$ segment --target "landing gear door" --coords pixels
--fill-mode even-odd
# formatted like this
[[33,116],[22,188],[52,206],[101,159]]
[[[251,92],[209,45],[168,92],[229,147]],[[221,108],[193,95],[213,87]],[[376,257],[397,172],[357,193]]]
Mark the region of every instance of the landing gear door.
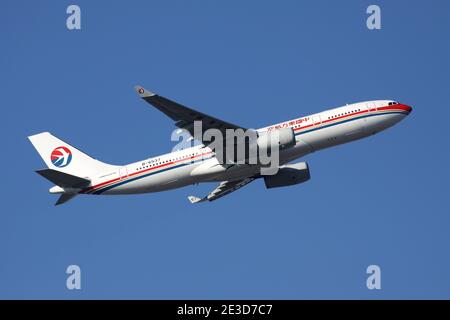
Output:
[[119,170],[119,175],[120,179],[123,179],[127,177],[128,176],[127,169],[125,166],[123,168],[122,166]]

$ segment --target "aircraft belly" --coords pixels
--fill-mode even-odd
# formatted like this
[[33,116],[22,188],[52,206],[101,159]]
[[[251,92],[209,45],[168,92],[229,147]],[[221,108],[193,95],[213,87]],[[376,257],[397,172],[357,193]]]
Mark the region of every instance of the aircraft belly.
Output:
[[386,114],[384,115],[378,115],[371,117],[370,116],[367,120],[367,130],[369,134],[374,134],[386,129],[394,125],[402,119],[404,118],[404,115],[396,114]]
[[[162,191],[183,187],[188,185],[206,181],[231,181],[254,176],[260,174],[260,166],[256,165],[231,165],[223,171],[213,169],[217,167],[210,165],[214,162],[211,158],[210,161],[174,168],[152,174],[133,177],[125,177],[123,182],[119,182],[117,186],[109,189],[101,194],[131,194],[146,193]],[[334,125],[323,125],[312,131],[304,133],[300,132],[296,134],[296,144],[294,147],[281,151],[279,155],[279,164],[282,165],[315,151],[362,138],[391,126],[403,118],[403,115],[380,115],[372,117],[354,120]]]
[[226,171],[214,176],[210,179],[204,181],[230,181],[240,179],[253,176],[257,174],[259,174],[259,166],[257,165],[234,165],[230,167]]
[[293,160],[304,156],[312,152],[313,152],[312,146],[307,143],[299,136],[297,136],[296,139],[296,144],[294,147],[281,151],[279,157],[280,155],[280,164],[284,164],[289,162]]
[[135,194],[148,193],[168,190],[185,186],[197,182],[189,174],[192,169],[192,165],[190,165],[158,173],[140,178],[133,178],[128,182],[124,181],[124,183],[101,194]]
[[338,145],[344,143],[359,139],[364,137],[368,135],[366,128],[366,119],[356,119],[348,122],[321,128],[317,130],[306,133],[302,135],[302,139],[312,146],[315,151]]

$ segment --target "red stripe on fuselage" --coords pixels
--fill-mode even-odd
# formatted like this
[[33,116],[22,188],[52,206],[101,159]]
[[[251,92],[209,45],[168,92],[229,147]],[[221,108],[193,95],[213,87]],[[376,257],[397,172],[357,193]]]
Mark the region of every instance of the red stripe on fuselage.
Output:
[[[374,109],[364,110],[333,118],[322,121],[319,123],[311,124],[294,129],[295,132],[301,130],[318,125],[344,119],[353,116],[370,112],[392,110],[401,110],[409,112],[412,111],[410,107],[400,104],[389,106],[385,106]],[[174,164],[188,160],[190,160],[207,155],[212,153],[212,151],[187,158],[166,163],[153,167],[136,172],[129,175],[126,177],[131,177],[147,172],[154,170]],[[79,192],[81,193],[85,193],[104,186],[114,182],[122,180],[123,178],[119,177],[98,184],[94,186],[89,187]]]
[[387,110],[392,110],[399,109],[404,111],[409,112],[411,111],[411,107],[401,104],[395,104],[397,105],[386,106],[380,107],[376,109],[380,111]]
[[307,128],[331,122],[338,120],[340,120],[351,117],[357,115],[366,113],[379,111],[394,110],[401,110],[409,112],[411,111],[411,107],[405,106],[401,104],[395,104],[397,105],[379,107],[379,108],[359,111],[337,117],[330,119],[324,120],[318,123],[312,124],[294,129],[294,131],[298,131]]
[[[153,167],[146,169],[127,175],[125,178],[131,177],[150,171],[160,168],[164,167],[181,162],[189,160],[193,160],[193,159],[207,155],[212,153],[212,151],[209,152],[200,154],[201,155],[192,156],[182,159],[166,163]],[[81,193],[85,193],[104,186],[114,182],[119,181],[123,179],[122,177],[118,177],[98,184],[87,188],[79,192]]]

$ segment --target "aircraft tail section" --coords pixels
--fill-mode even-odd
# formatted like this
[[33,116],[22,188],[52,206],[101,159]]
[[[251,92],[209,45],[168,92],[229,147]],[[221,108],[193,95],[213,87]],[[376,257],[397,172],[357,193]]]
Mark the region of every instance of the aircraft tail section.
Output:
[[76,148],[47,132],[44,132],[28,137],[31,142],[39,154],[49,168],[35,171],[40,175],[56,185],[50,189],[50,193],[56,193],[61,195],[55,205],[59,205],[68,201],[77,195],[83,188],[87,187],[91,184],[91,180],[104,172],[116,170],[117,166],[104,163],[93,158]]
[[[93,158],[76,148],[47,132],[37,134],[28,137],[31,142],[46,164],[48,168],[53,170],[53,173],[49,173],[50,171],[43,173],[37,172],[42,175],[46,174],[53,176],[55,171],[78,177],[87,178],[91,177],[109,169],[113,169],[117,166],[110,165],[97,160]],[[52,181],[48,176],[43,176],[45,177]]]
[[50,169],[42,169],[35,171],[39,174],[48,180],[56,185],[52,188],[50,190],[51,193],[57,193],[62,194],[55,204],[55,205],[59,205],[64,203],[76,196],[81,189],[86,187],[90,185],[91,181],[87,179],[65,173],[56,170]]

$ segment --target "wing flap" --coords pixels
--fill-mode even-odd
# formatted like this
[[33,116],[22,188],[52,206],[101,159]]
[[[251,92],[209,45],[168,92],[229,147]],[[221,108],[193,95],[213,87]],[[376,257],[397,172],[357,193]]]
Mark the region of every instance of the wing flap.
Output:
[[219,184],[216,188],[203,198],[199,198],[194,196],[189,196],[188,198],[191,203],[196,203],[208,201],[212,201],[216,200],[237,190],[243,187],[251,182],[256,179],[254,177],[251,177],[240,180],[228,181],[224,181]]

